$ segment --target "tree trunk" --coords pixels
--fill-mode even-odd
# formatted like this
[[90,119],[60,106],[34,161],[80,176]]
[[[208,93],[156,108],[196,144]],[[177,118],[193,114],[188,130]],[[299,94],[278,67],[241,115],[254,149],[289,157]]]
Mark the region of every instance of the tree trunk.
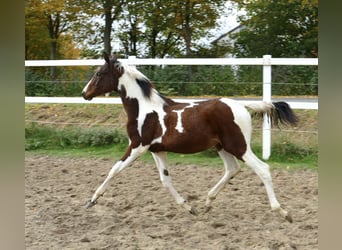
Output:
[[155,58],[156,56],[156,43],[157,45],[156,41],[158,33],[158,30],[154,29],[152,29],[150,37],[150,54],[151,58]]
[[130,24],[131,28],[130,33],[131,46],[130,50],[130,55],[137,55],[137,48],[138,36],[138,32],[137,23],[138,25],[137,17],[133,16],[131,21]]
[[[60,21],[60,16],[58,12],[54,17],[51,15],[48,16],[49,19],[48,28],[51,41],[50,44],[50,60],[55,60],[57,56],[57,40],[59,35]],[[50,80],[53,82],[55,82],[57,78],[57,74],[56,67],[52,66],[51,68],[50,66]]]
[[[186,4],[185,9],[185,21],[184,28],[185,34],[184,32],[184,37],[186,49],[186,56],[187,58],[191,57],[191,47],[192,33],[190,25],[190,2],[191,1],[187,0],[185,4]],[[188,80],[191,81],[192,81],[192,67],[190,64],[188,67]]]
[[[56,59],[57,51],[57,40],[53,38],[50,44],[50,60],[54,60]],[[54,83],[56,81],[57,77],[57,73],[56,68],[55,66],[51,66],[50,69],[50,80]]]
[[105,27],[103,41],[104,39],[104,51],[109,55],[111,55],[111,32],[113,20],[112,17],[112,10],[111,12],[112,7],[110,2],[112,1],[108,0],[104,2]]

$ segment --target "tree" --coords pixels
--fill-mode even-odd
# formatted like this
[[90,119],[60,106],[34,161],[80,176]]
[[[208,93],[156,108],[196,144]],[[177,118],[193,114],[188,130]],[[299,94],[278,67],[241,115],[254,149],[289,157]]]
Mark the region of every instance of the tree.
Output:
[[147,44],[148,51],[147,55],[153,58],[157,57],[162,58],[168,54],[179,54],[179,49],[176,47],[179,43],[181,36],[176,32],[175,25],[176,11],[172,9],[174,7],[170,3],[170,1],[160,0],[154,1],[147,1],[146,6],[146,10],[143,14],[144,23],[146,27],[145,35],[145,39]]
[[108,54],[112,54],[112,44],[114,35],[118,35],[120,31],[114,29],[115,24],[119,22],[123,17],[122,13],[129,0],[107,0],[91,1],[81,0],[84,12],[89,16],[87,26],[79,36],[77,40],[83,44],[83,54],[84,56],[93,58],[104,52]]
[[[124,5],[121,18],[117,23],[120,27],[121,31],[119,34],[120,39],[125,48],[125,54],[143,55],[147,55],[151,57],[164,57],[166,54],[179,56],[181,54],[187,57],[191,57],[195,44],[194,42],[205,35],[208,29],[214,27],[223,7],[225,0],[209,0],[205,1],[201,0],[159,0],[153,1],[141,0],[135,1],[131,0],[127,0]],[[141,50],[136,49],[139,45]]]
[[[185,57],[192,57],[192,44],[193,40],[200,37],[206,29],[214,27],[216,25],[216,21],[219,14],[219,7],[223,6],[224,1],[214,0],[203,1],[199,0],[187,0],[183,1],[176,1],[177,5],[178,5],[176,19],[176,26],[181,37],[183,37],[185,44]],[[191,82],[192,76],[192,68],[190,65],[188,68],[188,77]]]
[[[65,33],[75,26],[80,17],[81,9],[76,0],[75,1],[71,0],[27,0],[25,8],[25,14],[27,19],[26,24],[26,33],[29,39],[34,36],[36,36],[33,31],[42,31],[40,38],[44,39],[44,37],[47,33],[49,39],[50,49],[49,59],[53,60],[58,58],[58,41],[61,35]],[[51,80],[55,81],[57,76],[55,67],[51,67],[50,74]],[[30,43],[26,44],[27,47]],[[25,48],[29,49],[28,47]]]
[[123,14],[122,19],[119,23],[120,27],[120,31],[118,35],[124,47],[125,55],[138,55],[138,45],[143,39],[142,31],[143,21],[143,13],[144,9],[141,7],[145,5],[145,0],[127,0],[123,9]]
[[203,36],[208,29],[212,28],[216,25],[216,21],[220,14],[223,7],[225,1],[221,0],[209,0],[205,1],[199,0],[186,0],[184,1],[176,0],[170,3],[174,6],[175,16],[175,23],[176,29],[179,35],[183,38],[185,46],[185,57],[191,57],[193,45],[193,41]]
[[[238,3],[240,9],[242,8],[246,11],[246,15],[239,17],[241,24],[246,27],[235,35],[236,41],[232,52],[238,57],[261,57],[266,54],[270,54],[273,57],[317,57],[318,51],[318,0],[281,0],[275,1],[257,0],[232,0]],[[287,66],[272,66],[272,82],[282,83],[271,88],[274,94],[290,95],[299,94],[317,94],[317,67],[311,67]],[[240,81],[260,81],[259,77],[260,73],[254,74],[253,71],[259,71],[253,66],[246,66],[239,68],[238,76]]]
[[300,0],[255,1],[234,0],[240,7],[246,9],[246,15],[239,17],[240,21],[246,28],[238,33],[236,36],[235,50],[234,51],[237,56],[256,57],[260,57],[266,54],[270,54],[274,57],[317,57],[318,49],[317,45],[318,33],[318,0],[308,0],[304,1]]
[[111,54],[112,50],[111,43],[112,36],[111,35],[113,27],[113,22],[118,18],[122,11],[124,0],[115,1],[111,0],[104,0],[102,1],[104,20],[105,18],[105,24],[103,36],[104,50],[106,53]]
[[34,9],[30,10],[25,8],[26,13],[25,14],[25,60],[44,59],[48,59],[50,54],[50,41],[46,27],[39,16]]

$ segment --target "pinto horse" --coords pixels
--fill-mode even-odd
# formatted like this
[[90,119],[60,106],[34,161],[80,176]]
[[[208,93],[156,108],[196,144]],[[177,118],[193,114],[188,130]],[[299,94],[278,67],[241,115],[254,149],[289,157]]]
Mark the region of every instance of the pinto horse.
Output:
[[250,104],[243,104],[227,98],[212,99],[198,102],[180,103],[161,95],[154,87],[150,80],[133,66],[126,65],[118,61],[116,57],[111,58],[104,53],[105,64],[100,67],[81,92],[84,99],[89,100],[97,96],[114,91],[119,94],[128,118],[127,125],[127,131],[129,139],[129,145],[124,155],[111,169],[104,182],[100,185],[86,205],[87,208],[94,206],[99,197],[103,195],[111,179],[140,156],[150,150],[157,166],[163,186],[167,188],[178,203],[191,213],[196,214],[195,209],[189,205],[185,199],[177,192],[172,183],[167,165],[166,152],[187,154],[199,152],[215,146],[223,161],[226,172],[216,185],[209,191],[206,201],[206,211],[210,210],[212,202],[228,181],[240,171],[237,159],[243,162],[255,171],[264,184],[272,210],[277,211],[291,223],[292,219],[288,212],[281,207],[274,193],[269,166],[255,156],[251,149],[250,144],[252,128],[251,121],[251,116],[247,108],[259,114],[268,114],[273,123],[281,122],[296,125],[297,118],[287,103],[283,102],[261,102]]

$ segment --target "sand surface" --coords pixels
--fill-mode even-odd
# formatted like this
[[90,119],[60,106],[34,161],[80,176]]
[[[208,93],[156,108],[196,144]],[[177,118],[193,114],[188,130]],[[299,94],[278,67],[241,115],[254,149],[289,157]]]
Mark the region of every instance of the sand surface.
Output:
[[265,190],[260,180],[250,169],[244,168],[222,191],[214,202],[212,210],[208,213],[204,213],[204,206],[207,193],[223,175],[224,166],[203,167],[191,166],[170,166],[169,170],[175,187],[181,195],[200,212],[198,216],[191,215],[178,205],[166,189],[162,187],[157,169],[154,164],[148,164],[138,160],[130,167],[121,172],[112,182],[106,193],[98,201],[98,205],[86,210],[84,205],[104,179],[114,162],[104,159],[76,158],[36,155],[26,152],[25,171],[25,186],[26,190],[25,205],[25,233],[26,249],[163,249],[283,249],[318,249],[318,171],[304,170],[272,170],[274,187],[279,201],[292,215],[294,222],[289,224],[275,212],[271,212]]

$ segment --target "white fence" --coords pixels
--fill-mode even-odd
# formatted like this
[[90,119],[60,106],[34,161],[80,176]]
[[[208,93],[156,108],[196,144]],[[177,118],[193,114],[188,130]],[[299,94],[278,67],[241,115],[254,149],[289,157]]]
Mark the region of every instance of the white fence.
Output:
[[[271,101],[271,81],[272,65],[318,65],[318,58],[273,58],[269,55],[264,55],[263,58],[200,58],[196,59],[192,58],[172,59],[138,59],[135,57],[130,57],[127,59],[119,59],[123,62],[132,65],[263,65],[263,95],[262,100],[267,101]],[[25,97],[25,103],[92,103],[115,104],[121,104],[121,100],[118,98],[96,98],[89,102],[80,97]],[[91,60],[29,60],[25,61],[25,67],[52,66],[95,66],[104,64],[104,59],[93,59]],[[263,125],[263,142],[262,157],[265,159],[269,159],[271,152],[271,125],[268,121],[267,117],[265,115]],[[318,109],[318,102],[287,101],[292,109]],[[189,99],[176,99],[177,101],[185,102]],[[249,101],[243,100],[244,103],[249,102],[256,102],[254,99]],[[201,99],[191,99],[193,102]]]

